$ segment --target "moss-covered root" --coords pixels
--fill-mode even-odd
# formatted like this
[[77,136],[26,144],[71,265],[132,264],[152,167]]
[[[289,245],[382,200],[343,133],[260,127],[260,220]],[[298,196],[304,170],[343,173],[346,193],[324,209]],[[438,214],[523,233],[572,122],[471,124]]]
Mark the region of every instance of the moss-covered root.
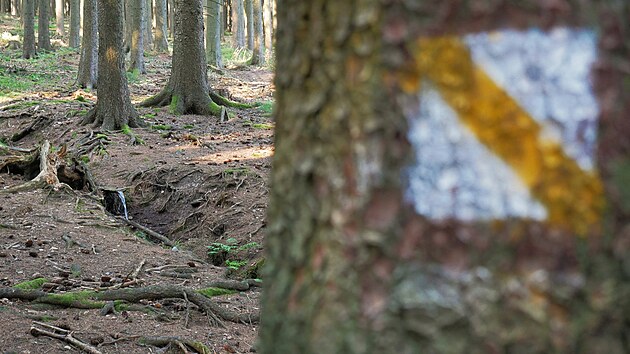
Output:
[[177,115],[186,114],[193,114],[204,115],[221,116],[222,108],[208,97],[200,96],[202,97],[192,98],[185,100],[171,89],[168,88],[163,90],[159,93],[138,104],[143,107],[160,107],[169,106],[169,111],[173,114]]
[[44,278],[37,278],[32,280],[19,283],[14,285],[13,288],[24,290],[33,290],[40,289],[44,283],[48,282],[48,279]]
[[250,104],[242,103],[230,100],[212,91],[210,91],[210,97],[214,103],[219,104],[217,105],[235,108],[252,108],[257,106],[259,104]]

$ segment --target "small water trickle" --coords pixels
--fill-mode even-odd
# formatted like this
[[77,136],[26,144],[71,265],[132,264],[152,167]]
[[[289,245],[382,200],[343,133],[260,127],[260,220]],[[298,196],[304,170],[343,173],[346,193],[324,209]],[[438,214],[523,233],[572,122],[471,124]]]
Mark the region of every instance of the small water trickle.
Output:
[[125,199],[124,195],[122,191],[117,191],[118,195],[123,207],[124,215],[125,219],[128,220],[128,213]]

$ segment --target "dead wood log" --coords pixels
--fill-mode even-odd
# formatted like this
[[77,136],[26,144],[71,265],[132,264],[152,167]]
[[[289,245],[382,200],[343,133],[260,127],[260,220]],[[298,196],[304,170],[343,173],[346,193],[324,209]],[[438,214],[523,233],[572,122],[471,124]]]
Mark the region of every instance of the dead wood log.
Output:
[[0,288],[0,298],[15,299],[75,308],[90,309],[99,309],[106,305],[107,301],[123,300],[132,303],[137,303],[141,300],[158,300],[166,298],[187,298],[209,316],[214,325],[220,325],[222,320],[239,323],[259,323],[259,313],[237,313],[221,306],[193,289],[181,286],[169,285],[152,285],[147,287],[114,289],[97,292],[93,291],[70,292],[62,294],[52,294],[39,290],[26,290],[14,288]]
[[25,183],[5,189],[0,190],[0,194],[5,194],[14,193],[33,190],[47,186],[51,186],[56,190],[66,185],[60,183],[60,182],[57,176],[57,169],[59,166],[61,158],[65,155],[66,150],[62,148],[59,152],[53,153],[50,152],[50,144],[48,140],[45,140],[39,150],[39,172],[37,176],[31,180]]
[[131,220],[126,219],[121,217],[118,217],[118,219],[144,232],[148,235],[154,238],[171,247],[175,246],[175,243],[173,242],[165,236],[162,235],[150,229]]

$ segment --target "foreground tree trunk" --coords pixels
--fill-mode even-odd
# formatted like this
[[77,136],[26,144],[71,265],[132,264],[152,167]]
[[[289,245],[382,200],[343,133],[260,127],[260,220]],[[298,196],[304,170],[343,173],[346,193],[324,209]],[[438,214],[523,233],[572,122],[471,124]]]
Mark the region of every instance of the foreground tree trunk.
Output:
[[131,41],[130,54],[131,60],[129,68],[129,71],[136,71],[143,74],[147,74],[144,63],[144,34],[147,23],[146,22],[145,10],[146,0],[134,0],[129,2],[129,6],[131,21]]
[[135,109],[131,104],[124,65],[123,42],[123,3],[116,0],[99,0],[98,5],[98,81],[97,102],[95,107],[85,117],[81,124],[92,124],[96,126],[101,126],[105,130],[117,130],[127,126],[134,128],[140,126],[141,122]]
[[51,51],[52,49],[50,40],[49,23],[50,19],[49,12],[49,5],[50,5],[48,0],[39,0],[38,34],[38,46],[40,50]]
[[171,111],[175,114],[219,115],[221,111],[220,107],[210,99],[207,78],[207,67],[204,46],[204,32],[202,0],[175,0],[175,11],[174,15],[175,29],[171,76],[167,85],[161,92],[141,103],[142,106],[163,106],[170,105]]
[[154,40],[154,47],[155,51],[160,52],[168,52],[168,40],[167,15],[167,11],[166,0],[156,0],[155,7],[155,12],[156,24]]
[[81,19],[80,0],[70,0],[70,22],[69,45],[72,48],[78,48],[80,44]]
[[208,65],[213,66],[219,69],[223,67],[221,51],[221,40],[220,36],[221,26],[221,4],[215,0],[207,0],[207,8],[208,13],[206,21],[206,54]]
[[[628,93],[623,83],[630,79],[626,66],[615,59],[629,55],[627,5],[614,1],[584,1],[579,7],[547,2],[504,1],[480,4],[477,0],[453,2],[284,0],[278,4],[277,58],[275,119],[276,137],[268,217],[266,283],[262,302],[261,353],[533,353],[630,353],[630,279],[628,253],[630,249],[630,147],[626,138],[630,132]],[[419,197],[426,207],[437,207],[437,201],[407,188],[420,158],[452,154],[437,144],[437,133],[425,115],[444,125],[449,113],[435,107],[443,101],[459,116],[457,122],[502,159],[502,147],[526,160],[542,159],[551,172],[525,176],[536,180],[528,186],[549,212],[543,219],[509,217],[465,219],[418,214],[408,200]],[[598,101],[590,107],[598,112],[600,140],[596,143],[598,171],[579,170],[574,161],[546,150],[551,142],[543,139],[536,147],[504,136],[496,131],[515,133],[526,126],[539,128],[527,113],[520,112],[515,98],[500,91],[518,81],[536,85],[545,74],[536,68],[550,66],[543,57],[573,40],[579,37],[580,49],[570,50],[561,73],[574,75],[578,69],[568,63],[587,52],[592,53],[593,92]],[[510,71],[506,84],[489,78],[472,52],[486,45],[492,59],[504,57],[505,61],[490,68]],[[514,74],[514,59],[522,57],[521,44],[511,36],[532,35],[531,56],[521,74]],[[601,219],[603,191],[596,177],[599,173],[606,190],[607,210]],[[553,108],[572,113],[575,99]],[[434,143],[412,148],[420,134]],[[546,193],[540,192],[550,180],[557,184]],[[558,205],[543,201],[560,196]],[[502,124],[487,124],[494,115]],[[506,46],[495,48],[502,35]],[[509,166],[517,172],[520,160]],[[557,83],[558,74],[545,78]],[[504,142],[496,147],[487,140]]]
[[23,50],[23,58],[28,59],[34,58],[36,56],[35,41],[34,24],[35,0],[24,0],[23,5],[23,27],[24,31]]
[[80,87],[85,88],[92,89],[96,88],[98,76],[98,23],[97,0],[85,0],[83,11],[83,35],[81,49],[81,55],[79,63],[77,83]]

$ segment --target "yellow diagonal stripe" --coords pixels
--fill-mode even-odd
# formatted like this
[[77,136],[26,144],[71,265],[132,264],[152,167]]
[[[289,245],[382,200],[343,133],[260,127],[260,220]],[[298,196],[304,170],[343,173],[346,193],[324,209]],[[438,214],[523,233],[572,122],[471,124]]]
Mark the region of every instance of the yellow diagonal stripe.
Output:
[[583,234],[600,220],[603,207],[603,190],[601,182],[594,172],[582,170],[578,164],[564,152],[563,147],[557,142],[543,139],[540,134],[542,128],[525,110],[474,63],[467,47],[456,37],[444,37],[435,39],[420,39],[416,59],[421,77],[427,79],[433,83],[443,98],[454,110],[480,141],[511,167],[524,182],[531,192],[547,209],[549,223]]

